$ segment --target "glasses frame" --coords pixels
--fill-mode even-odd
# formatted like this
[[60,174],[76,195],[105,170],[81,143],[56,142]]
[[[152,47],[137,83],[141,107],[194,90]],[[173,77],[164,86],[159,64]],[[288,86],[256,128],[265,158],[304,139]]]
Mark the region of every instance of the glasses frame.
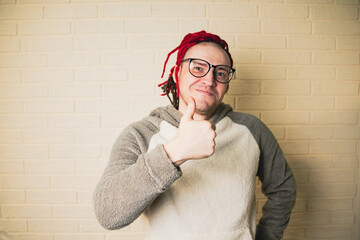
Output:
[[[216,76],[216,74],[214,77],[217,82],[224,84],[229,83],[233,78],[235,74],[235,69],[230,67],[226,65],[215,65],[211,64],[205,60],[197,58],[189,58],[181,60],[181,62],[188,61],[189,61],[189,71],[192,76],[199,78],[206,76],[210,71],[211,67],[212,69],[213,67],[215,72],[216,67],[221,66],[226,67],[231,69],[231,76],[228,81],[219,81]],[[190,67],[191,64],[193,60],[199,60],[204,62],[208,64],[209,67],[207,71],[204,75],[200,76],[196,76],[191,72]]]

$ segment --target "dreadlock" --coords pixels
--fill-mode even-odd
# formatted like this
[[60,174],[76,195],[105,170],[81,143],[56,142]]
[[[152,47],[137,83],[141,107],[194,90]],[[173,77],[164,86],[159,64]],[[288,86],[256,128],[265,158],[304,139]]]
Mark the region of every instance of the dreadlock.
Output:
[[[179,103],[179,81],[178,77],[179,67],[175,67],[179,66],[187,50],[191,47],[199,43],[204,42],[213,42],[219,45],[226,52],[230,59],[230,64],[232,68],[233,64],[233,60],[229,51],[228,45],[225,40],[221,39],[219,36],[203,31],[199,31],[201,32],[190,33],[185,36],[179,46],[174,49],[168,54],[164,64],[163,70],[161,78],[163,78],[165,71],[167,63],[170,57],[174,52],[178,51],[177,58],[175,66],[171,69],[167,80],[162,83],[158,85],[162,90],[163,92],[162,96],[167,96],[174,107],[178,109]],[[173,79],[173,75],[175,76],[175,80]],[[171,97],[169,96],[171,93]]]

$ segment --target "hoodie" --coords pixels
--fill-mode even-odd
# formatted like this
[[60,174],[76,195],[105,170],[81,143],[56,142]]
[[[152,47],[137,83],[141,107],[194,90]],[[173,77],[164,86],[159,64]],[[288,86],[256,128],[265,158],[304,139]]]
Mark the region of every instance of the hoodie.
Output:
[[[222,103],[210,119],[216,126],[215,151],[213,155],[207,158],[187,161],[178,167],[171,162],[163,148],[164,144],[176,136],[182,114],[172,106],[160,107],[151,112],[149,116],[125,128],[114,143],[109,162],[95,190],[93,199],[96,216],[101,225],[107,229],[118,229],[128,225],[141,215],[147,220],[149,226],[147,240],[222,240],[281,239],[289,220],[296,196],[296,183],[292,172],[286,161],[277,141],[269,129],[257,118],[249,114],[234,112],[230,106]],[[268,197],[263,209],[263,215],[256,227],[256,177],[260,178],[262,192]]]

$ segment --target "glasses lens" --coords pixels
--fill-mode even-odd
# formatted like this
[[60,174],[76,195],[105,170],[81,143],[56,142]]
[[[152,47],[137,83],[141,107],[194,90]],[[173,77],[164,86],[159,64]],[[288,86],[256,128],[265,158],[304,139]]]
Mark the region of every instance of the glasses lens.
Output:
[[197,77],[201,77],[205,76],[208,72],[210,67],[208,63],[202,60],[194,59],[193,59],[190,64],[189,69],[192,75],[196,76]]
[[[206,75],[209,71],[211,67],[209,63],[203,60],[199,59],[190,59],[190,63],[189,68],[191,74],[196,77],[202,77]],[[232,79],[233,75],[233,69],[225,65],[219,65],[214,68],[214,75],[217,81],[222,83],[226,83],[230,81]]]
[[215,71],[215,75],[216,79],[220,82],[227,82],[231,80],[233,73],[231,68],[226,66],[216,66]]

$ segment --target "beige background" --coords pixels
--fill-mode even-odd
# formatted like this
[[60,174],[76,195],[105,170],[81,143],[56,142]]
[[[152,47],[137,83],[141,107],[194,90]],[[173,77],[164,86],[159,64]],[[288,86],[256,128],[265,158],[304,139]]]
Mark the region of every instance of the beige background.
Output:
[[[280,143],[295,173],[298,185],[297,203],[284,239],[324,239],[359,240],[359,192],[360,108],[359,87],[360,74],[359,61],[360,39],[359,0],[267,0],[160,1],[41,0],[0,0],[0,240],[143,240],[143,224],[138,221],[123,230],[110,232],[101,228],[94,217],[91,202],[92,191],[107,161],[112,144],[119,133],[128,123],[140,119],[156,106],[168,104],[166,97],[159,97],[160,92],[156,85],[161,82],[162,65],[168,52],[176,47],[185,34],[203,29],[219,34],[228,41],[234,58],[237,75],[225,100],[237,110],[251,113],[262,119],[273,131]],[[260,212],[264,200],[258,188],[258,208]]]

